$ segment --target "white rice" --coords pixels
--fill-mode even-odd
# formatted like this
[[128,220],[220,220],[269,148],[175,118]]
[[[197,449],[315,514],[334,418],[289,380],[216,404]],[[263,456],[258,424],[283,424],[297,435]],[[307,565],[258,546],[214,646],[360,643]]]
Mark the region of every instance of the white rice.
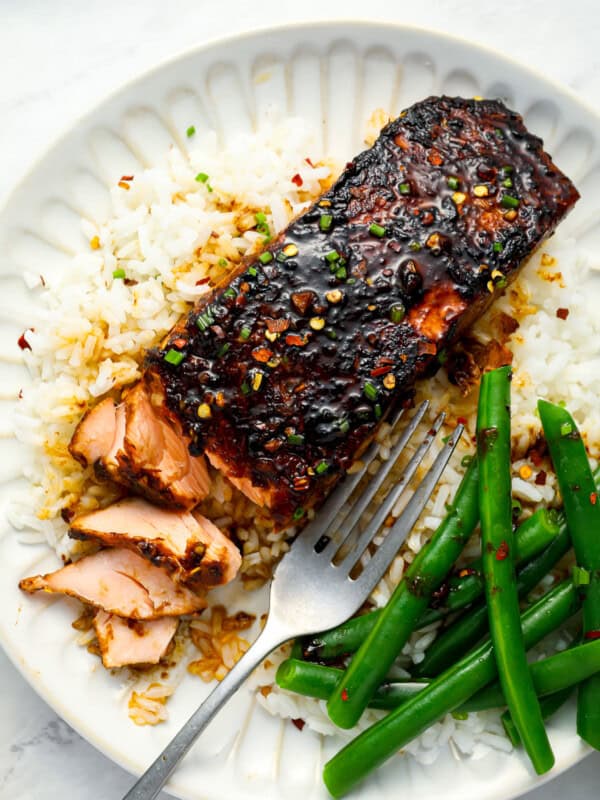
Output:
[[[159,340],[209,287],[205,279],[217,280],[264,238],[255,229],[255,212],[265,211],[272,233],[281,230],[318,195],[332,174],[301,120],[284,119],[249,135],[238,137],[222,150],[212,132],[199,132],[189,157],[173,146],[163,166],[144,170],[111,191],[112,211],[107,221],[82,220],[82,226],[91,248],[78,254],[69,273],[47,281],[36,331],[25,334],[32,350],[23,353],[35,381],[20,403],[16,421],[19,438],[33,449],[26,473],[34,490],[12,504],[9,516],[25,542],[45,540],[62,556],[72,555],[77,545],[68,539],[60,511],[64,507],[94,508],[107,494],[70,457],[65,448],[83,411],[106,393],[115,393],[139,377],[142,352]],[[589,265],[578,255],[575,241],[561,238],[560,232],[527,265],[519,279],[474,331],[482,342],[489,340],[489,320],[501,310],[520,319],[520,326],[510,342],[514,354],[513,407],[513,441],[522,455],[541,428],[534,407],[538,395],[566,403],[582,428],[591,455],[600,458],[600,357],[598,350],[600,319],[585,288]],[[420,763],[431,764],[444,746],[451,746],[457,753],[479,758],[491,749],[511,750],[495,713],[488,711],[459,720],[449,715],[405,748]],[[473,448],[466,439],[415,529],[371,599],[376,606],[384,605],[410,562],[439,524],[461,477],[460,458]],[[269,712],[289,719],[303,719],[313,730],[325,735],[355,736],[331,726],[321,702],[282,691],[274,685],[275,667],[287,651],[283,650],[253,676],[253,684],[270,690],[257,693],[260,702]],[[463,398],[442,371],[421,390],[434,399],[432,413],[446,407],[452,417],[467,416],[469,433],[474,434],[474,397]],[[536,467],[522,458],[514,464],[513,492],[522,502],[556,504],[556,482],[550,473],[544,486],[535,483]],[[436,634],[437,623],[412,635],[395,667],[395,675],[407,676],[406,667],[419,662]],[[163,719],[169,689],[152,685],[135,696],[142,722]],[[251,527],[244,533],[244,560],[247,567],[259,565],[269,547],[277,548],[274,559],[286,549],[275,535],[262,541]],[[371,474],[389,457],[394,441],[386,424],[379,433],[380,460],[372,465]],[[361,730],[382,715],[369,710],[358,725]],[[228,506],[216,524],[229,525],[234,513]],[[479,546],[475,537],[462,557],[473,558]],[[569,308],[567,321],[556,316],[557,308]],[[123,269],[130,285],[112,274]],[[290,180],[296,173],[302,177],[302,189]],[[372,123],[380,125],[386,116],[380,111]],[[200,172],[210,175],[208,181],[195,180]],[[399,515],[404,501],[399,501],[393,515]],[[228,498],[216,498],[226,506]]]

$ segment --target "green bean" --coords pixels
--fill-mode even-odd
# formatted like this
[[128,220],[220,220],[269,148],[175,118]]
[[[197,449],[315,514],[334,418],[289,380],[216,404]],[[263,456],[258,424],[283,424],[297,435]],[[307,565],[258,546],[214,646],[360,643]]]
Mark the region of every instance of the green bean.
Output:
[[[328,700],[336,685],[343,673],[342,669],[322,665],[291,658],[284,661],[279,665],[276,675],[276,682],[283,689],[307,696]],[[384,682],[378,687],[369,704],[370,708],[387,709],[393,709],[422,689],[428,683],[410,682]]]
[[[334,797],[341,797],[385,761],[447,713],[456,710],[476,692],[493,680],[497,673],[492,643],[488,640],[456,663],[424,689],[353,740],[325,765],[323,776],[327,788]],[[559,626],[578,609],[578,595],[570,579],[558,585],[525,612],[521,618],[524,645],[528,649]]]
[[[439,634],[425,653],[425,658],[412,671],[413,677],[433,677],[439,674],[479,641],[488,632],[488,612],[485,600],[473,608],[469,609],[450,626]],[[546,576],[568,551],[571,545],[570,536],[564,519],[558,535],[552,542],[539,556],[521,568],[517,574],[517,590],[519,597],[524,597]]]
[[[563,499],[565,511],[572,538],[578,565],[588,572],[588,585],[580,587],[585,596],[583,607],[583,635],[584,641],[600,637],[600,502],[597,489],[582,439],[573,418],[566,409],[539,399],[538,410]],[[579,688],[577,706],[577,729],[579,736],[596,749],[600,749],[600,674],[589,679]]]
[[[547,696],[580,683],[596,673],[600,673],[600,640],[584,644],[580,644],[531,664],[529,669],[537,697]],[[506,702],[499,682],[494,682],[470,698],[460,710],[470,712],[505,706]]]
[[432,594],[444,579],[472,533],[478,521],[477,497],[478,475],[477,459],[473,459],[466,472],[445,518],[430,540],[417,555],[379,616],[373,629],[361,645],[328,701],[327,710],[333,722],[344,729],[355,725],[399,653],[418,623],[420,617],[428,605]]
[[481,382],[477,421],[478,458],[480,462],[479,498],[483,561],[489,625],[500,680],[506,701],[525,748],[537,773],[541,774],[552,768],[554,759],[529,671],[519,620],[519,607],[514,566],[514,537],[512,529],[510,412],[510,367],[502,367],[483,374]]
[[[540,709],[544,720],[548,719],[564,705],[573,693],[574,687],[569,687],[554,694],[543,697],[540,701]],[[505,711],[501,716],[501,720],[507,736],[515,748],[521,745],[521,739],[509,711]]]
[[[514,561],[517,566],[540,554],[558,534],[562,523],[562,516],[555,510],[542,508],[537,510],[518,527],[515,533]],[[423,627],[451,613],[464,608],[479,599],[484,591],[484,584],[482,559],[480,558],[468,564],[462,571],[466,574],[452,577],[449,582],[449,592],[443,607],[427,610],[419,622],[419,627]]]

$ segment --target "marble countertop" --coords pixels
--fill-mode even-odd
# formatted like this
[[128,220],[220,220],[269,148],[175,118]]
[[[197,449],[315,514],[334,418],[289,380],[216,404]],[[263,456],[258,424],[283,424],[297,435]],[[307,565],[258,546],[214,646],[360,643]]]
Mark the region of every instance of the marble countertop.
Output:
[[[409,3],[404,0],[369,0],[368,9],[357,0],[305,0],[300,4],[286,4],[272,0],[250,3],[243,0],[126,0],[51,0],[0,0],[0,204],[13,185],[52,140],[98,100],[132,77],[181,50],[230,33],[288,22],[322,19],[353,19],[387,20],[445,31],[496,49],[566,85],[593,107],[600,106],[600,12],[596,0],[577,0],[569,5],[560,0],[503,0],[500,4],[486,0],[430,0],[426,3]],[[3,698],[0,725],[0,799],[41,800],[65,796],[73,800],[120,798],[132,783],[129,775],[104,757],[63,722],[33,691],[0,650],[0,671]],[[600,782],[600,754],[595,754],[550,783],[526,795],[526,800],[586,800],[597,795]]]

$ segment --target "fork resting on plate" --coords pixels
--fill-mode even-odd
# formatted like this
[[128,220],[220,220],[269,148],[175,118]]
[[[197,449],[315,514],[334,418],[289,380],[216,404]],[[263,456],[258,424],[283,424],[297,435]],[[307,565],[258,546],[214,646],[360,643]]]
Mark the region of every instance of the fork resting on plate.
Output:
[[[291,639],[335,627],[345,621],[359,609],[383,576],[416,522],[448,462],[463,431],[462,424],[456,427],[401,513],[356,578],[354,573],[366,550],[380,532],[385,521],[413,477],[443,424],[444,415],[440,414],[420,442],[398,482],[390,486],[378,509],[361,534],[358,530],[358,523],[426,414],[428,403],[424,402],[417,410],[391,451],[389,458],[356,496],[355,491],[378,452],[378,444],[374,441],[363,456],[361,469],[343,479],[312,520],[300,534],[276,568],[271,585],[269,614],[263,630],[250,648],[192,715],[164,750],[122,800],[151,800],[156,797],[178,764],[215,715],[256,667],[276,648]],[[402,415],[400,411],[393,421],[394,429]]]

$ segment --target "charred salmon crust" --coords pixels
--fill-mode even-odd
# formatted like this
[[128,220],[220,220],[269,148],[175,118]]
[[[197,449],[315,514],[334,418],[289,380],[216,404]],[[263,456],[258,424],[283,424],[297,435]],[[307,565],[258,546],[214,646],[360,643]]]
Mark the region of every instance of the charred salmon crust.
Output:
[[[515,276],[523,261],[552,231],[577,200],[578,191],[544,151],[542,141],[527,131],[520,116],[499,102],[434,96],[412,106],[384,128],[375,145],[350,162],[332,189],[284,231],[263,254],[246,263],[228,285],[221,286],[174,329],[160,348],[148,353],[149,374],[162,383],[169,411],[180,419],[194,453],[216,453],[223,471],[242,486],[244,481],[283,525],[319,500],[360,451],[392,406],[408,402],[416,380],[436,370],[446,348],[480,315]],[[183,355],[166,357],[171,349]]]

